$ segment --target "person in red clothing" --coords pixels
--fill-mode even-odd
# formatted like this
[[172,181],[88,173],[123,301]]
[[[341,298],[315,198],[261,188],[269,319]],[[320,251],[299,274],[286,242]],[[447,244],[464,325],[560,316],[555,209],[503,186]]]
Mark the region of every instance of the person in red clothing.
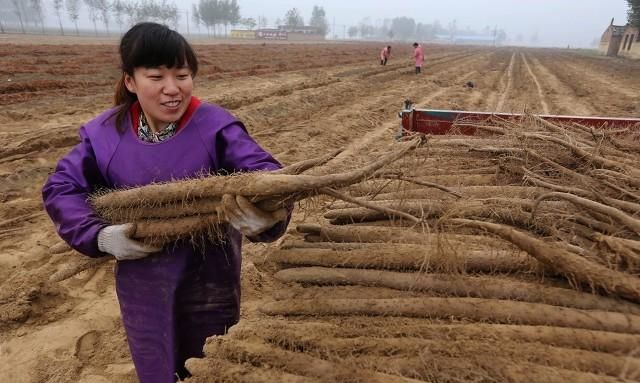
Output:
[[415,61],[415,71],[416,75],[421,73],[421,69],[424,62],[424,52],[422,46],[416,42],[413,45],[414,49],[414,53],[413,57]]
[[380,65],[381,65],[385,66],[391,54],[391,46],[389,45],[390,46],[385,46],[382,50],[380,54]]

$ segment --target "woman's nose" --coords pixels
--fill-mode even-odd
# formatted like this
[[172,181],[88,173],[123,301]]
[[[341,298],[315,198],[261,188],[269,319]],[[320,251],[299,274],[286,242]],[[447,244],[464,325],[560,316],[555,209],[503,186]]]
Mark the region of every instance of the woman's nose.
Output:
[[174,94],[180,91],[176,80],[172,78],[168,78],[165,82],[163,89],[164,94]]

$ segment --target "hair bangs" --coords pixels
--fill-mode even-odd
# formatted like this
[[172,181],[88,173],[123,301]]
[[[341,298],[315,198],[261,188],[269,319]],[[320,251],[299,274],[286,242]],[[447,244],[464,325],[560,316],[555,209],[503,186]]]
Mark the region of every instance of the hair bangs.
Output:
[[165,66],[168,68],[176,68],[189,67],[193,75],[197,74],[198,66],[197,59],[193,50],[186,40],[178,33],[165,27],[155,27],[152,25],[146,32],[137,36],[129,50],[129,57],[123,57],[123,66],[125,71],[130,73],[137,67],[151,68]]

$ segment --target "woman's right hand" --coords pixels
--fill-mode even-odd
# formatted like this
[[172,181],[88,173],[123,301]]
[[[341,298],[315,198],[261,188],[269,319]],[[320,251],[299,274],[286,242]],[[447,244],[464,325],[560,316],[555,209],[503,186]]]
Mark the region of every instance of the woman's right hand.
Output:
[[252,203],[246,198],[240,195],[235,195],[225,194],[222,198],[222,202],[221,213],[230,225],[247,237],[253,237],[262,233],[287,218],[288,213],[286,209],[282,208],[273,212],[263,211]]
[[161,251],[162,248],[151,246],[127,237],[133,228],[133,224],[129,224],[114,225],[108,226],[99,231],[98,238],[98,247],[100,251],[113,255],[119,261],[140,259],[148,256],[153,253]]

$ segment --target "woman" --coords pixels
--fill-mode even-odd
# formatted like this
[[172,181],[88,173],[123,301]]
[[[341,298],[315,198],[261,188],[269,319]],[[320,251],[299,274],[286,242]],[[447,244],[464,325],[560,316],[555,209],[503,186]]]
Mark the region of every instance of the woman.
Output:
[[389,45],[383,48],[380,54],[380,64],[384,66],[386,65],[391,54],[391,46]]
[[416,75],[421,73],[421,69],[424,62],[424,52],[422,46],[416,42],[415,41],[413,45],[414,49],[414,53],[413,57],[415,61],[415,71]]
[[116,91],[114,108],[103,113],[80,129],[81,142],[61,160],[43,188],[44,204],[61,237],[75,249],[91,258],[112,254],[116,259],[116,290],[131,353],[141,383],[174,382],[190,375],[183,365],[187,358],[201,357],[205,338],[223,333],[239,319],[240,290],[241,240],[243,234],[253,241],[272,241],[283,234],[289,219],[287,212],[263,212],[241,196],[224,196],[224,212],[231,227],[227,227],[225,241],[209,243],[199,250],[185,241],[158,250],[126,237],[128,225],[110,225],[99,218],[87,202],[87,196],[98,188],[124,188],[196,176],[202,174],[228,173],[279,169],[279,163],[249,136],[243,124],[222,108],[200,101],[192,96],[193,79],[198,69],[197,59],[191,47],[179,33],[156,23],[141,23],[132,28],[121,38],[120,49],[123,74]]

